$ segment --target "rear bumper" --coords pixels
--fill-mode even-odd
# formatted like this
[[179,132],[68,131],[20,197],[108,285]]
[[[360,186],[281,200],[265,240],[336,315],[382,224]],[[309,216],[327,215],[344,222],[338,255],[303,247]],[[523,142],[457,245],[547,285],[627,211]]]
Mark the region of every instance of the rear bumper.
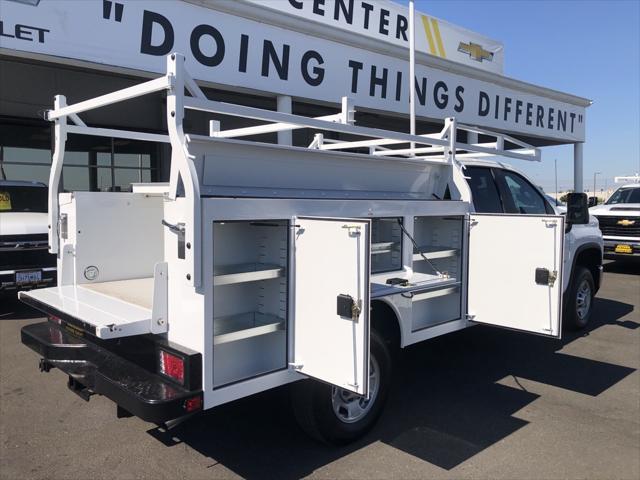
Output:
[[57,271],[56,267],[51,267],[39,268],[37,267],[26,269],[31,270],[41,271],[41,280],[28,283],[16,283],[16,272],[20,270],[5,270],[0,267],[0,294],[15,292],[22,290],[28,290],[36,288],[40,288],[50,286],[54,286],[56,282]]
[[[84,392],[83,398],[87,399],[92,394],[100,394],[110,399],[126,411],[146,421],[160,424],[202,409],[202,390],[192,391],[171,382],[83,337],[70,333],[64,326],[48,321],[23,327],[21,333],[21,342],[42,356],[41,369],[47,370],[51,367],[57,368],[69,375],[69,385],[75,390]],[[200,405],[194,411],[193,405]]]

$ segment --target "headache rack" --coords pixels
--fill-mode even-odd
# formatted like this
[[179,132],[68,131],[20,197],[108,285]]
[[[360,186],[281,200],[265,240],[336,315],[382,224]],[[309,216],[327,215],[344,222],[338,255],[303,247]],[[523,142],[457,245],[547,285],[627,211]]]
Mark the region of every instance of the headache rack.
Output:
[[[386,165],[392,162],[442,166],[448,169],[450,178],[457,184],[463,181],[463,166],[457,159],[469,157],[500,156],[532,161],[540,161],[540,150],[512,137],[473,126],[460,125],[453,117],[444,119],[444,126],[440,132],[421,135],[415,135],[354,125],[355,108],[350,99],[343,96],[340,113],[314,118],[209,100],[185,68],[185,57],[175,52],[167,57],[167,70],[164,76],[143,83],[67,106],[65,95],[55,96],[54,109],[47,112],[46,119],[55,122],[55,145],[49,182],[49,244],[51,253],[58,253],[60,228],[58,195],[67,135],[78,134],[167,143],[171,145],[170,179],[166,198],[174,200],[182,195],[191,206],[181,228],[185,243],[191,246],[185,253],[191,271],[187,276],[191,286],[201,286],[201,183],[190,147],[193,142],[211,142],[213,153],[224,139],[236,139],[254,135],[301,129],[311,129],[316,131],[312,142],[307,148],[278,146],[283,149],[325,152],[328,156],[334,152],[357,156],[358,161],[382,162]],[[78,115],[84,112],[161,91],[167,92],[166,113],[168,134],[159,134],[88,126]],[[266,122],[262,125],[223,130],[219,121],[209,121],[209,136],[188,134],[184,132],[183,121],[187,110],[196,110],[216,115],[226,115]],[[492,138],[489,142],[469,144],[457,140],[460,131]],[[324,132],[335,132],[357,139],[346,141],[326,138]],[[224,280],[229,274],[221,275],[219,282]],[[257,142],[244,142],[256,146]]]

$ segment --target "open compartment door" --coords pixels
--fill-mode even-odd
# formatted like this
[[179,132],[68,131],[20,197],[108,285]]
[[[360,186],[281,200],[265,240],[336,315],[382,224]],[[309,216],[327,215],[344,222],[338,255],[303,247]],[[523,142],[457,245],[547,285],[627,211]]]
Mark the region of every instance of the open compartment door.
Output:
[[469,319],[475,322],[489,324],[559,338],[561,332],[562,281],[564,226],[564,216],[505,215],[474,214],[470,216],[469,231],[468,308]]
[[337,218],[308,218],[298,217],[294,219],[294,265],[293,269],[294,313],[294,368],[304,374],[362,395],[368,395],[369,361],[370,220]]

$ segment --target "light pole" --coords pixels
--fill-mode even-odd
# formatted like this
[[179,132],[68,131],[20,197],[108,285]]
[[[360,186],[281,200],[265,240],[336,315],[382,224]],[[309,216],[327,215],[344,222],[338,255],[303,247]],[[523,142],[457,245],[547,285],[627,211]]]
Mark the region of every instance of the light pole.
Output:
[[603,173],[601,172],[594,172],[594,182],[593,193],[595,204],[597,205],[596,187],[596,177],[597,175]]
[[[415,102],[416,98],[415,85],[415,26],[415,11],[414,0],[409,0],[409,93],[410,134],[415,136],[416,111]],[[415,143],[411,142],[410,147],[412,150],[415,146]]]
[[554,161],[555,179],[555,191],[556,203],[558,199],[558,191],[557,172],[557,158],[555,158]]

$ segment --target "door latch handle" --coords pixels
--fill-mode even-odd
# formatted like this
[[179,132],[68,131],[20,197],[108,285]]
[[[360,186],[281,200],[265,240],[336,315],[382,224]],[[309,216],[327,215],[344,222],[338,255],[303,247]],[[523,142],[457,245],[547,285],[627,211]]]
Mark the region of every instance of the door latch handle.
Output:
[[169,229],[173,233],[175,233],[178,237],[178,259],[185,259],[185,223],[170,224],[166,220],[162,219],[161,223]]
[[162,219],[161,224],[169,228],[170,231],[177,234],[184,233],[185,229],[185,224],[183,223],[171,224],[166,221],[166,220]]
[[550,271],[546,268],[537,268],[535,272],[535,280],[536,284],[541,285],[545,285],[553,287],[558,277],[558,273],[556,270]]
[[349,318],[356,322],[358,321],[359,317],[362,312],[362,300],[355,300],[351,295],[340,294],[337,298],[337,313],[340,317]]

